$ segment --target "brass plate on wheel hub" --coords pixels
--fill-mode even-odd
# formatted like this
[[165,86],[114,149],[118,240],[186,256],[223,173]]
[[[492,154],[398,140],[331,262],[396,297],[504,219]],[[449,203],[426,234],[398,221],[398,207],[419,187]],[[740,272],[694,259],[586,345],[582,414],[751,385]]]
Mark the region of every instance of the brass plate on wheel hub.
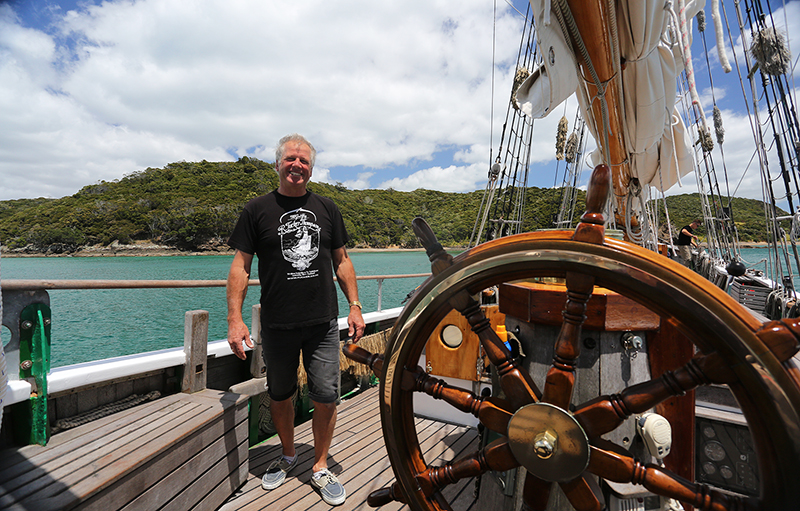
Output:
[[574,480],[587,468],[589,461],[589,443],[585,432],[570,413],[548,403],[534,403],[520,408],[510,420],[508,428],[508,438],[511,450],[518,462],[534,475],[543,480],[553,482],[564,482]]

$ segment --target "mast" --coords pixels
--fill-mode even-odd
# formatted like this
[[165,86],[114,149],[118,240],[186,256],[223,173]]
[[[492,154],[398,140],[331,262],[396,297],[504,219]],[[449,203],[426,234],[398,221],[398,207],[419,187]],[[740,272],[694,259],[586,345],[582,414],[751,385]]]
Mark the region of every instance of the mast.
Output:
[[[593,114],[587,120],[602,152],[603,162],[611,168],[616,222],[623,224],[626,213],[626,199],[632,182],[623,126],[623,103],[621,99],[621,66],[615,7],[615,1],[569,0],[555,0],[553,6],[557,20],[577,60],[585,87],[579,87],[578,94],[583,106]],[[633,225],[635,229],[638,223],[634,218]],[[579,17],[572,14],[580,13]]]

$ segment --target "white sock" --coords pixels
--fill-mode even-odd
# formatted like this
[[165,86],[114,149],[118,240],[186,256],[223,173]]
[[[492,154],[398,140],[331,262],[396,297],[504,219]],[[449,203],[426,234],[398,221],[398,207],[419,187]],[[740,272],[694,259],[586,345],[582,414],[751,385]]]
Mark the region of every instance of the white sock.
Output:
[[283,459],[290,464],[293,463],[297,456],[297,454],[295,454],[295,455],[291,457],[284,455],[283,454]]
[[323,476],[327,470],[328,469],[324,469],[319,471],[313,472],[312,478],[316,480]]

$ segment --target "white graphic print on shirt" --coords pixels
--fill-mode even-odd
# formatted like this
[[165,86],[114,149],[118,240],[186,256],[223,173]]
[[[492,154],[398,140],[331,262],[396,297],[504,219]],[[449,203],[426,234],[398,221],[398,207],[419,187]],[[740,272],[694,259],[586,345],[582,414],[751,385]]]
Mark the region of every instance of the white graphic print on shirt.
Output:
[[288,280],[317,277],[318,270],[305,271],[319,254],[320,238],[320,226],[315,223],[317,217],[313,212],[300,208],[286,213],[281,216],[278,232],[281,238],[281,248],[284,259],[291,263],[293,267],[300,271],[287,274]]

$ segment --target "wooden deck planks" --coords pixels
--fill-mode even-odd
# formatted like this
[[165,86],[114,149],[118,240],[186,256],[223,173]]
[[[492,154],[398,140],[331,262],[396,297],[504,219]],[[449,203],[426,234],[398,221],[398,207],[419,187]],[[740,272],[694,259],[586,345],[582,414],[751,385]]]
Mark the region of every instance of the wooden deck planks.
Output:
[[158,509],[166,504],[172,509],[190,509],[199,498],[219,505],[245,480],[248,460],[247,402],[245,397],[219,391],[207,390],[192,395],[177,394],[112,415],[55,436],[47,447],[33,446],[0,453],[0,501],[9,505],[16,503],[28,509],[119,509],[131,502],[131,509]]
[[[97,437],[102,437],[111,439],[120,436],[118,432],[123,425],[148,417],[154,410],[150,407],[135,407],[96,421],[93,429],[95,436],[84,434],[86,428],[75,428],[54,436],[48,443],[47,449],[34,445],[23,447],[19,449],[9,449],[2,452],[2,462],[0,462],[0,479],[3,483],[2,494],[16,487],[14,479],[47,464],[50,469],[58,468],[70,460],[66,457],[62,457],[65,453],[77,450],[96,441]],[[178,401],[178,396],[168,396],[159,401],[159,405],[164,408],[175,406]]]
[[[336,428],[330,452],[329,467],[344,485],[348,493],[347,502],[335,509],[343,511],[372,509],[365,502],[371,492],[390,485],[395,479],[386,453],[378,410],[378,388],[374,388],[342,403],[339,408]],[[270,462],[281,454],[280,442],[275,436],[250,450],[250,474],[247,482],[221,507],[219,511],[251,511],[264,509],[310,511],[331,509],[310,485],[311,467],[313,460],[313,440],[310,421],[295,428],[295,443],[299,459],[298,464],[281,487],[268,492],[261,488],[260,480]],[[478,434],[474,429],[417,418],[416,423],[419,442],[428,463],[437,466],[478,449]],[[449,499],[457,499],[461,507],[455,509],[469,509],[475,480],[470,479],[448,487],[443,493]],[[381,511],[407,510],[408,506],[393,503],[380,507]]]

